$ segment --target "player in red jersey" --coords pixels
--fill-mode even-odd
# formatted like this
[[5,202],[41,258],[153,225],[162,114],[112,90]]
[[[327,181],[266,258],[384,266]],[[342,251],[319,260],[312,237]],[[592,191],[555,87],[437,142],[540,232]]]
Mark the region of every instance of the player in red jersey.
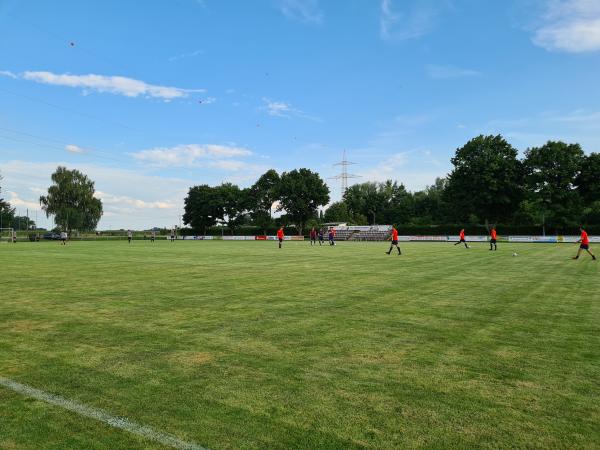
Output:
[[469,248],[467,243],[465,239],[465,232],[464,228],[461,230],[459,234],[459,241],[453,245],[455,245],[455,246],[460,244],[464,242],[465,248]]
[[589,248],[589,238],[587,232],[582,228],[584,227],[580,227],[581,235],[580,239],[576,242],[580,243],[580,246],[578,250],[577,255],[573,258],[574,260],[578,259],[582,251],[583,250],[584,250],[592,256],[593,260],[596,260],[596,258]]
[[392,230],[390,235],[391,243],[390,248],[388,252],[386,252],[389,256],[394,246],[396,246],[396,247],[398,251],[398,255],[401,255],[401,250],[398,243],[398,232],[395,226],[392,226]]
[[490,251],[494,250],[495,252],[497,249],[497,233],[495,227],[492,227],[491,231],[490,232]]
[[316,245],[317,235],[317,231],[314,226],[312,228],[310,231],[310,244],[311,246]]
[[282,248],[282,244],[284,239],[284,234],[283,227],[279,227],[281,228],[277,231],[277,236],[279,243],[279,248]]

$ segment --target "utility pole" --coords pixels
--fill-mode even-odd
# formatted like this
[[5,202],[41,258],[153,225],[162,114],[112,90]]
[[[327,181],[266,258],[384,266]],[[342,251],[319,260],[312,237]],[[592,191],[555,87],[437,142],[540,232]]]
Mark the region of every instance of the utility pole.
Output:
[[343,155],[343,159],[339,162],[334,164],[334,166],[341,166],[341,173],[337,175],[329,178],[332,179],[336,179],[341,180],[341,194],[343,198],[343,196],[348,188],[348,180],[351,178],[358,178],[361,176],[348,173],[348,166],[357,164],[346,159],[346,150],[344,150]]

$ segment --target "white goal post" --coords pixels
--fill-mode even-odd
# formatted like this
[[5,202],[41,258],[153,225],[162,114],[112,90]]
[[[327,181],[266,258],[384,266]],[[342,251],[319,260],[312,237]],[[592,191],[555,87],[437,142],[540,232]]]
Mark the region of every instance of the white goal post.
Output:
[[13,237],[17,238],[13,228],[0,228],[0,242],[8,243],[13,241]]

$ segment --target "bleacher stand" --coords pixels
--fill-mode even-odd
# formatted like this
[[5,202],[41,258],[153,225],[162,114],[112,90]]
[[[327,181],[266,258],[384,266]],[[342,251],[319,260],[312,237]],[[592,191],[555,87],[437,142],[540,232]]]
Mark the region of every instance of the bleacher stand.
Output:
[[372,226],[345,226],[335,227],[336,231],[336,240],[361,241],[383,241],[389,238],[391,230],[391,225],[374,225]]

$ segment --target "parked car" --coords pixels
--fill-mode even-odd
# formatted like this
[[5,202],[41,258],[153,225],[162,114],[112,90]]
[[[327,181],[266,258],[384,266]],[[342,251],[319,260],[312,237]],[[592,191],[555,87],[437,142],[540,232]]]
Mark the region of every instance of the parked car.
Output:
[[51,232],[43,235],[43,239],[52,240],[60,240],[60,235],[59,233],[55,233]]

